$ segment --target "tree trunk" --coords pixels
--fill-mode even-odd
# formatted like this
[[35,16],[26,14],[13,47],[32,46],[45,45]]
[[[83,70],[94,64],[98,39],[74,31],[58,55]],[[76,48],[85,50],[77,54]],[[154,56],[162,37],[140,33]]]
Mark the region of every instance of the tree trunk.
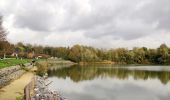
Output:
[[16,54],[16,59],[18,59],[18,54],[16,52],[15,56]]
[[4,53],[4,59],[6,59],[6,53]]

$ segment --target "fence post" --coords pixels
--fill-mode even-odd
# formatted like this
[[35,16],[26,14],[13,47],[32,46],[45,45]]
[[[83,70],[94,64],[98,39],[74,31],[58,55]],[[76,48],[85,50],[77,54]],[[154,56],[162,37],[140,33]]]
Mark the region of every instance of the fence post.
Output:
[[31,91],[33,95],[34,93],[34,87],[36,79],[34,76],[31,80],[31,82],[25,86],[24,91],[24,93],[23,100],[31,100]]

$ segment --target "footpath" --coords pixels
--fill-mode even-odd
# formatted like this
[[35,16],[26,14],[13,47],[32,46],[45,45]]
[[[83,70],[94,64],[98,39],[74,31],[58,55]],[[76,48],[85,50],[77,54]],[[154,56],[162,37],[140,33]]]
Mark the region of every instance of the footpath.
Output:
[[27,72],[20,77],[20,78],[15,80],[8,85],[0,89],[0,100],[16,100],[16,98],[23,95],[24,88],[31,80],[34,76],[34,73],[30,72]]

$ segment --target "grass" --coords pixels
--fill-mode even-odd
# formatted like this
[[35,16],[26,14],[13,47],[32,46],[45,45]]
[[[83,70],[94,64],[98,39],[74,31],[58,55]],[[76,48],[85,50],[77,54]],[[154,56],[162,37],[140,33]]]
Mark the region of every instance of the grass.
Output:
[[3,68],[16,65],[21,64],[27,63],[31,61],[31,59],[21,59],[23,60],[19,59],[9,58],[11,59],[8,59],[0,60],[0,69]]
[[16,97],[16,100],[22,100],[22,98],[23,97],[20,96]]

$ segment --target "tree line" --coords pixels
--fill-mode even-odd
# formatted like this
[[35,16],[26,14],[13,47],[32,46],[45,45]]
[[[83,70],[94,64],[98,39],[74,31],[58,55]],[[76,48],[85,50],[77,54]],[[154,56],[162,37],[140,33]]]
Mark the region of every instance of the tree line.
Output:
[[79,45],[75,45],[71,47],[56,47],[44,46],[38,45],[24,44],[21,42],[20,42],[16,44],[9,43],[6,39],[6,35],[7,33],[5,30],[2,25],[2,17],[0,17],[0,55],[1,59],[3,57],[5,58],[7,56],[11,57],[11,54],[17,54],[19,58],[20,57],[27,58],[32,58],[36,56],[34,55],[39,55],[47,57],[51,56],[60,58],[73,61],[74,62],[93,62],[108,61],[112,61],[116,63],[127,64],[170,64],[170,48],[165,44],[161,44],[158,48],[154,49],[143,47],[140,48],[136,47],[131,50],[130,50],[126,48],[120,48],[105,50],[107,49],[100,49],[88,46]]
[[112,61],[116,63],[125,64],[170,64],[170,48],[168,48],[166,44],[161,44],[160,47],[159,47],[155,49],[151,49],[144,47],[138,48],[136,47],[131,50],[129,50],[126,48],[120,48],[112,49],[108,50],[95,48],[87,46],[79,45],[75,45],[72,47],[71,48],[67,47],[52,47],[48,49],[48,53],[49,55],[58,57],[76,62],[93,62],[108,61]]
[[16,53],[17,52],[19,57],[28,58],[33,58],[28,56],[30,55],[28,54],[34,54],[48,55],[48,56],[61,58],[66,60],[70,60],[74,62],[93,62],[108,61],[112,61],[116,63],[125,64],[170,64],[170,48],[165,44],[161,44],[158,48],[154,49],[150,49],[145,47],[138,48],[136,47],[131,50],[129,50],[126,48],[122,48],[110,49],[108,50],[95,48],[88,46],[79,45],[75,45],[71,47],[55,47],[45,46],[26,44],[20,43],[13,45],[15,44],[11,44],[8,42],[3,42],[4,44],[3,48],[0,49],[0,51],[3,55],[5,52],[8,56],[13,53],[15,52]]

